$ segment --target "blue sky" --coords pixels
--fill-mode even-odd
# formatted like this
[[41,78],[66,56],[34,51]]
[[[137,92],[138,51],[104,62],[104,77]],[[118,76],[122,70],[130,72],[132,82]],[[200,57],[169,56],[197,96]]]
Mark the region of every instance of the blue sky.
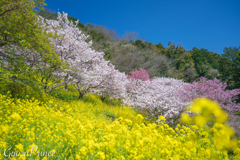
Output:
[[91,23],[97,25],[101,25],[114,30],[119,34],[122,35],[127,31],[131,32],[133,31],[139,33],[139,37],[144,38],[149,42],[154,44],[161,43],[166,47],[169,41],[183,46],[187,50],[192,50],[193,47],[204,48],[222,55],[224,47],[236,46],[240,46],[240,0],[160,0],[101,0],[88,0],[46,0],[47,5],[45,8],[50,10],[64,12],[76,18],[83,24]]

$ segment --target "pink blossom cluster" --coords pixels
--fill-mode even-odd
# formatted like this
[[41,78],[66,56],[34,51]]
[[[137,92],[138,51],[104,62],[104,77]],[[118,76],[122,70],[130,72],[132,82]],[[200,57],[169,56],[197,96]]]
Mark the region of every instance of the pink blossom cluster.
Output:
[[184,100],[187,101],[191,101],[196,98],[205,97],[215,101],[219,103],[228,113],[233,114],[237,111],[239,111],[240,109],[240,104],[236,104],[237,95],[240,94],[240,89],[228,90],[226,90],[227,84],[225,83],[220,82],[219,80],[215,78],[212,80],[208,80],[207,78],[203,77],[201,77],[199,82],[194,82],[191,84],[183,84],[184,90],[179,92],[178,95],[180,97]]
[[139,70],[135,69],[137,70],[131,69],[133,70],[129,73],[132,75],[127,77],[131,80],[139,79],[144,81],[148,80],[152,81],[154,79],[149,79],[149,76],[148,71],[144,70],[144,68],[140,68]]

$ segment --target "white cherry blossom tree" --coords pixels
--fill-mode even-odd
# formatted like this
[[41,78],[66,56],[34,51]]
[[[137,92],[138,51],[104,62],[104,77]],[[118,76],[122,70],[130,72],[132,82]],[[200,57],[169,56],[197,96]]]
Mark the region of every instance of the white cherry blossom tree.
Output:
[[153,80],[151,81],[144,81],[139,79],[131,80],[130,80],[128,85],[127,86],[128,95],[126,99],[125,98],[124,103],[135,108],[136,108],[141,111],[147,111],[147,118],[156,118],[156,119],[161,115],[165,117],[167,123],[172,124],[176,122],[182,113],[185,106],[189,103],[181,100],[176,94],[178,91],[183,89],[183,84],[185,83],[180,80],[177,80],[173,78],[153,78]]

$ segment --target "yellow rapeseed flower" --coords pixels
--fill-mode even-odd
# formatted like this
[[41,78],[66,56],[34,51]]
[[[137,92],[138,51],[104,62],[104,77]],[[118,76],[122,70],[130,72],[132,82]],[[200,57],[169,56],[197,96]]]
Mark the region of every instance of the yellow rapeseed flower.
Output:
[[97,154],[97,157],[98,155],[100,160],[104,160],[105,159],[105,155],[104,152],[99,151]]
[[17,144],[19,145],[15,145],[16,149],[19,151],[23,151],[24,150],[24,146],[21,144]]
[[86,155],[88,151],[88,150],[84,145],[80,150],[80,152],[84,155]]
[[191,117],[186,113],[183,113],[181,116],[181,123],[191,123],[192,121]]
[[10,117],[13,119],[11,120],[17,121],[21,120],[21,116],[17,113],[13,113]]
[[160,116],[158,117],[159,123],[164,123],[165,121],[165,117],[164,116]]
[[9,130],[9,126],[7,125],[0,125],[0,135],[4,134],[8,134]]
[[193,118],[193,122],[197,125],[201,127],[204,127],[205,123],[206,125],[207,119],[205,117],[197,115],[196,114]]

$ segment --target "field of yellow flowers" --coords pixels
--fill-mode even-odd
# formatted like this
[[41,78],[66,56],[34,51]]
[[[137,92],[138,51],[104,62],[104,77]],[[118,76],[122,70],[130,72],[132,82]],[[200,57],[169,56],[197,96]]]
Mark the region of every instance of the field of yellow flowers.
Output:
[[[100,105],[81,101],[64,102],[53,98],[46,103],[41,102],[32,98],[31,100],[11,99],[9,96],[0,94],[0,119],[1,123],[0,128],[0,159],[96,159],[154,159],[158,160],[162,159],[229,159],[227,147],[234,151],[234,155],[233,159],[240,159],[240,149],[236,147],[238,142],[230,139],[233,134],[233,131],[216,118],[216,123],[213,128],[209,131],[196,125],[183,126],[179,125],[175,130],[164,124],[164,117],[159,117],[159,125],[152,123],[146,125],[143,123],[143,117],[139,114],[132,120],[119,118],[112,122],[102,113],[102,109]],[[191,117],[186,114],[182,118],[183,122],[188,123],[194,119],[199,119],[202,126],[205,122],[206,116]],[[204,99],[196,102],[194,109],[200,111],[202,103],[207,103],[209,107],[215,107],[212,102]],[[219,110],[215,115],[224,116],[223,111]],[[214,133],[219,133],[212,137],[210,135]]]

